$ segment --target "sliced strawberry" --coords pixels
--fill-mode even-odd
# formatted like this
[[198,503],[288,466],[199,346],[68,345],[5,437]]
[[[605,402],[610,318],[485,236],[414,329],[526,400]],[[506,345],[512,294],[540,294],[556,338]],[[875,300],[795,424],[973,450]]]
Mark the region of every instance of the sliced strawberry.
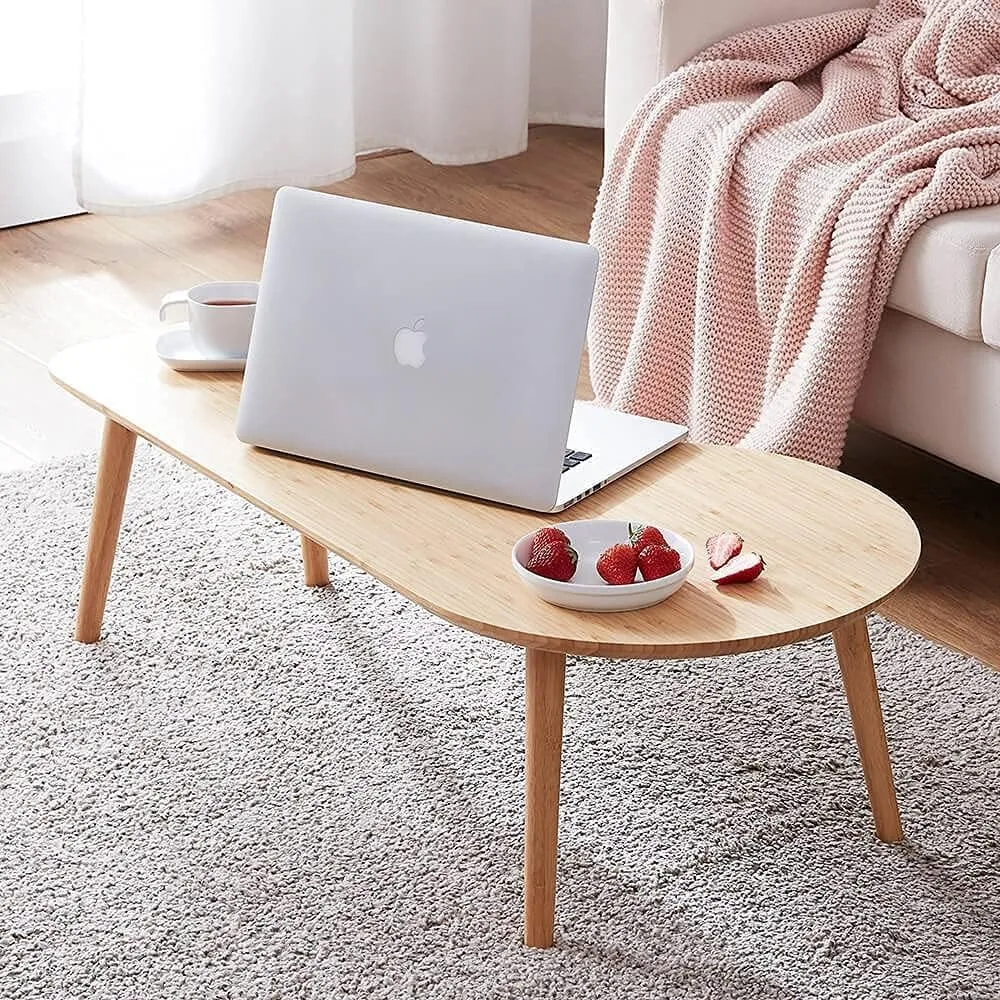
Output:
[[677,572],[681,569],[682,560],[679,552],[667,545],[648,545],[638,555],[638,568],[644,580],[648,581],[661,578]]
[[531,544],[531,553],[545,544],[569,544],[570,540],[566,533],[554,526],[549,526],[540,529],[533,534]]
[[596,565],[597,572],[608,583],[614,585],[634,584],[638,562],[638,557],[635,550],[631,545],[623,544],[616,544],[605,550],[598,559]]
[[734,532],[724,532],[707,539],[706,548],[710,565],[714,569],[718,569],[742,551],[743,541],[741,536]]
[[659,529],[650,525],[636,524],[629,523],[629,543],[635,548],[636,552],[640,552],[649,545],[662,545],[666,544],[665,538]]
[[532,551],[526,564],[528,570],[538,575],[551,579],[563,582],[569,581],[575,573],[578,559],[576,551],[565,542],[557,542],[543,545]]
[[745,552],[735,556],[724,565],[713,573],[711,579],[718,584],[724,584],[750,582],[759,576],[763,570],[765,565],[763,558],[755,552]]

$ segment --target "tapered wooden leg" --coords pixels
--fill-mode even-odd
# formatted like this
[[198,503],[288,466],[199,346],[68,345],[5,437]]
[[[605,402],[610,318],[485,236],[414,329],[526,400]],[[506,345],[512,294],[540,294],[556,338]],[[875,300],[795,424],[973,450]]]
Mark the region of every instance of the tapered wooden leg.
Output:
[[136,433],[107,418],[104,428],[86,558],[76,621],[75,638],[82,643],[94,643],[99,639],[136,441]]
[[551,947],[553,943],[561,759],[565,669],[565,654],[526,649],[526,765],[525,874],[524,886],[525,944],[530,947]]
[[881,841],[899,842],[903,836],[868,633],[865,616],[859,616],[833,632],[833,636],[873,814],[877,835]]
[[305,581],[307,587],[320,587],[328,585],[330,581],[329,576],[328,554],[326,548],[317,544],[305,535],[301,535],[301,542]]

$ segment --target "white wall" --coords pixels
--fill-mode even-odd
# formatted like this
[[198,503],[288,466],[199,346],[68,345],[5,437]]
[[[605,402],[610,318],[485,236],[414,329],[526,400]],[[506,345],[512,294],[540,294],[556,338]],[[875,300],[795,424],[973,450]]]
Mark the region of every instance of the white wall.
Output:
[[[605,68],[607,42],[608,0],[534,0],[533,11],[531,120],[575,125],[598,126],[603,125]],[[581,108],[571,119],[553,112],[566,107]]]

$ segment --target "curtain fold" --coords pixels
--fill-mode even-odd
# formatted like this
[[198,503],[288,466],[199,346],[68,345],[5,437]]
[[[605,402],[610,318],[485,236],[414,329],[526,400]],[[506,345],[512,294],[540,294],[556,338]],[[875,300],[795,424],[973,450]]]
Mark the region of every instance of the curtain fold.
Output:
[[244,188],[292,183],[307,186],[331,183],[352,173],[356,152],[387,147],[407,147],[436,163],[467,163],[508,156],[524,150],[529,120],[598,125],[602,121],[606,0],[186,0],[83,0],[83,55],[75,175],[80,203],[90,211],[137,212],[177,206]]

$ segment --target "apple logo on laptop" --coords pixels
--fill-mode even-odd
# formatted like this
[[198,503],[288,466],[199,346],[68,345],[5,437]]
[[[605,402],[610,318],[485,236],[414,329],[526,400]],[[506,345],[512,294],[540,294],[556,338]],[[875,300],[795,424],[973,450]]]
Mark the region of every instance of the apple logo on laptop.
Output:
[[411,327],[405,327],[398,330],[395,336],[394,345],[395,356],[400,365],[418,368],[424,364],[425,360],[424,347],[427,337],[423,329],[424,319],[420,318]]

